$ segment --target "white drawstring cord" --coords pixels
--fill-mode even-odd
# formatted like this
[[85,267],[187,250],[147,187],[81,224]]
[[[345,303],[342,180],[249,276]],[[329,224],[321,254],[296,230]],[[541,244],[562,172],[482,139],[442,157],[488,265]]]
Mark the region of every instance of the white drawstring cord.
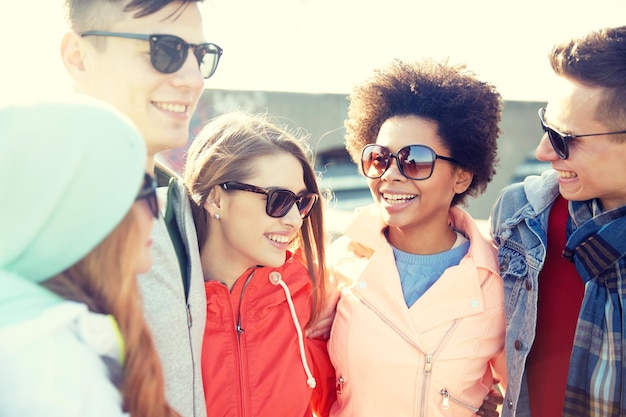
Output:
[[307,385],[312,388],[316,388],[316,381],[311,372],[308,365],[305,353],[304,346],[303,336],[295,310],[289,289],[282,279],[282,275],[277,271],[274,271],[269,274],[269,281],[274,285],[281,285],[286,295],[286,297],[290,310],[293,322],[295,326],[298,337],[301,359],[307,378]]

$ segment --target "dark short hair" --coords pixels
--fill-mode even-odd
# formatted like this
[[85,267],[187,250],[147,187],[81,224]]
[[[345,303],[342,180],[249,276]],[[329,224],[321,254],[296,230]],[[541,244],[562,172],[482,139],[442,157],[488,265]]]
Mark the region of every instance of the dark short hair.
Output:
[[603,99],[599,104],[596,114],[597,118],[616,130],[626,129],[626,26],[607,28],[591,32],[582,37],[569,40],[555,46],[549,54],[549,61],[555,73],[559,76],[568,78],[588,86],[605,88],[605,93]]
[[180,3],[179,10],[185,7],[189,3],[201,2],[204,0],[64,0],[66,19],[71,28],[77,32],[83,32],[87,30],[102,30],[107,29],[111,22],[116,21],[120,14],[125,13],[133,13],[133,18],[140,18],[150,15],[159,11],[171,3]]
[[501,118],[502,106],[501,96],[492,85],[481,81],[463,65],[451,65],[446,62],[436,62],[431,60],[409,63],[394,59],[390,64],[375,71],[374,75],[355,88],[349,97],[348,116],[346,122],[346,148],[355,163],[360,164],[360,152],[366,144],[375,142],[381,125],[390,117],[411,115],[427,119],[436,123],[442,143],[462,168],[473,173],[472,183],[464,193],[455,195],[452,205],[463,204],[468,195],[475,196],[483,192],[493,177],[497,160],[497,139],[500,133],[498,124]]

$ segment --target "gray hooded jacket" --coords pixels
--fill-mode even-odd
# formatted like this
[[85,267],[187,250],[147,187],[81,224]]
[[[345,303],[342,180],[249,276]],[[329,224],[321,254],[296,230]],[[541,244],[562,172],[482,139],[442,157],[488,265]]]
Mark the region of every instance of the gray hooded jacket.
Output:
[[[200,364],[201,351],[206,318],[206,296],[194,222],[184,185],[173,179],[169,186],[158,190],[167,193],[166,213],[155,223],[152,235],[154,264],[150,271],[139,276],[139,283],[143,298],[145,316],[152,333],[161,360],[164,373],[166,397],[171,406],[184,417],[206,417],[206,410]],[[182,243],[187,256],[186,271],[189,281],[188,298],[185,297],[185,289],[176,251],[169,234],[165,219],[169,219],[173,215],[180,234]]]

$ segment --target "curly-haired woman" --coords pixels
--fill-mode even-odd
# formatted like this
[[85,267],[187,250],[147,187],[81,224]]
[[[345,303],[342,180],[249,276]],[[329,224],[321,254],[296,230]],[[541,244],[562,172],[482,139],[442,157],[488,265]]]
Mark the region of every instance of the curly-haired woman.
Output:
[[330,355],[336,370],[338,399],[330,415],[337,416],[423,415],[432,416],[470,416],[478,412],[496,377],[504,375],[503,354],[505,329],[502,288],[495,249],[481,234],[474,220],[460,207],[468,197],[482,193],[494,175],[502,104],[500,96],[492,86],[479,80],[463,66],[431,61],[412,63],[394,61],[353,90],[348,111],[346,148],[367,179],[375,203],[356,211],[353,221],[328,251],[334,282],[341,293],[329,343]]

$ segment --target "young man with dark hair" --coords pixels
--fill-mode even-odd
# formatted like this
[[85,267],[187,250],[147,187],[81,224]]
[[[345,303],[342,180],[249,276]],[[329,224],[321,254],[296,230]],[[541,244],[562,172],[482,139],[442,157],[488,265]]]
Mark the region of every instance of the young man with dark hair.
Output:
[[599,30],[555,46],[549,56],[551,65],[557,76],[555,87],[546,107],[539,110],[539,120],[544,132],[536,151],[538,160],[551,162],[553,170],[505,188],[501,193],[491,213],[491,229],[498,252],[501,275],[504,281],[507,330],[506,345],[508,384],[502,416],[626,416],[625,330],[626,314],[623,306],[626,298],[626,143],[626,26]]
[[[61,47],[63,63],[73,80],[76,91],[111,103],[132,120],[143,135],[148,151],[147,171],[153,172],[155,167],[154,157],[158,152],[183,146],[188,139],[190,121],[204,87],[204,80],[212,75],[218,64],[222,51],[219,46],[205,41],[198,0],[66,0],[66,12],[71,30],[64,36]],[[167,401],[184,417],[206,417],[200,366],[200,355],[206,315],[206,302],[194,224],[183,186],[174,181],[168,187],[165,215],[154,224],[153,237],[153,269],[139,278],[145,312],[164,370]]]

